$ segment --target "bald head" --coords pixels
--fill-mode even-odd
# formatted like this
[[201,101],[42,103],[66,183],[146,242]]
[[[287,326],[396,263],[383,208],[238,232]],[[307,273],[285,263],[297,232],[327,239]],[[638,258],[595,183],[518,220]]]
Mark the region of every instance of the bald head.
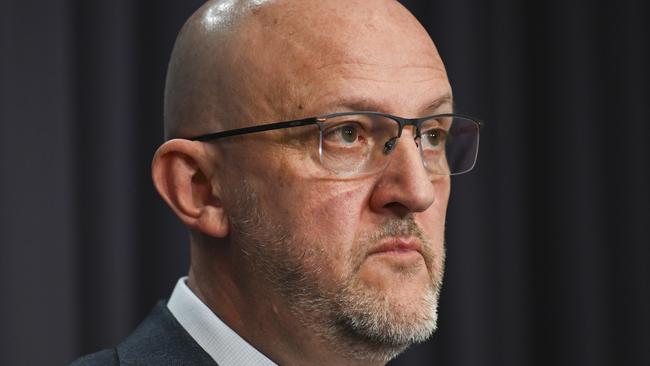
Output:
[[[272,0],[216,0],[208,2],[190,17],[177,38],[169,66],[165,94],[165,132],[167,137],[185,137],[254,124],[299,117],[327,112],[327,99],[339,99],[334,90],[340,90],[346,78],[355,77],[355,69],[363,68],[371,78],[389,78],[392,69],[412,68],[411,76],[406,72],[403,77],[423,77],[425,69],[437,74],[430,77],[446,77],[443,65],[427,33],[410,13],[398,2],[390,0],[302,0],[298,1]],[[352,94],[363,94],[362,90],[345,90]],[[354,95],[363,99],[364,95]]]
[[228,98],[230,94],[227,89],[226,81],[228,74],[232,74],[230,57],[234,46],[233,35],[234,30],[242,18],[249,15],[255,7],[261,6],[262,1],[222,1],[216,0],[207,2],[190,17],[181,30],[176,40],[169,65],[165,90],[165,134],[167,138],[187,136],[213,126],[216,120],[220,120],[219,115],[223,115],[228,106]]
[[[183,139],[240,127],[346,112],[373,111],[409,118],[451,113],[451,90],[442,61],[426,31],[402,5],[393,0],[210,0],[189,19],[178,36],[169,65],[165,98],[165,127],[168,140],[158,149],[151,168],[157,190],[192,233],[192,263],[188,284],[221,319],[256,348],[280,364],[339,364],[380,365],[414,342],[422,340],[435,329],[437,294],[442,276],[445,211],[449,194],[449,176],[433,176],[425,165],[422,144],[417,144],[420,125],[402,127],[402,143],[389,154],[384,152],[386,133],[395,131],[392,122],[379,116],[374,124],[366,124],[362,114],[344,113],[322,123],[230,137],[213,143]],[[325,163],[339,160],[359,162],[349,164],[352,175],[340,174]],[[437,136],[438,127],[425,130]],[[397,250],[383,250],[388,244]]]

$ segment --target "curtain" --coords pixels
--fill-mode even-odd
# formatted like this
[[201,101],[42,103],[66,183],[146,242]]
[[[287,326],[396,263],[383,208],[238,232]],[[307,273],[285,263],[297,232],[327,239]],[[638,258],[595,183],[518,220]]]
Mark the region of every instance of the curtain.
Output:
[[[447,226],[447,266],[440,307],[439,329],[429,342],[417,345],[390,364],[401,365],[650,365],[650,150],[649,4],[641,0],[524,2],[511,0],[412,1],[402,1],[428,29],[446,64],[459,111],[485,120],[477,170],[453,179]],[[66,364],[80,355],[115,345],[141,321],[158,299],[169,296],[177,278],[188,272],[188,233],[152,189],[149,161],[162,140],[162,100],[166,66],[177,31],[201,1],[161,1],[2,0],[0,7],[0,294],[0,365]]]

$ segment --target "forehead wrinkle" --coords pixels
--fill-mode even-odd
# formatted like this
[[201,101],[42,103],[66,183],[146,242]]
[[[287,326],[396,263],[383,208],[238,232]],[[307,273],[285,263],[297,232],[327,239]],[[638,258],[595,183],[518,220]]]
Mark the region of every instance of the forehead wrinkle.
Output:
[[387,67],[401,68],[406,67],[416,69],[420,68],[425,69],[440,69],[436,67],[429,63],[417,64],[408,63],[396,64],[398,63],[393,64],[384,62],[382,63],[376,62],[376,63],[365,61],[360,60],[348,61],[338,61],[327,63],[322,63],[318,64],[315,68],[317,70],[324,69],[332,67],[346,66],[350,66]]
[[[435,69],[445,74],[446,71],[434,45],[432,43],[430,48],[423,48],[421,44],[412,45],[411,49],[399,49],[406,47],[398,44],[391,44],[378,47],[377,43],[381,35],[374,35],[365,43],[374,43],[373,47],[367,50],[361,50],[352,42],[342,42],[334,44],[328,46],[328,52],[318,60],[316,64],[312,63],[314,70],[319,70],[335,68],[360,68],[364,69],[381,68],[388,68],[401,69],[406,68],[414,70],[423,69]],[[363,36],[359,36],[355,42],[362,43]],[[389,53],[384,52],[385,48],[393,51]],[[310,52],[318,54],[319,50]]]
[[[432,61],[429,63],[415,64],[410,60],[400,63],[393,63],[389,60],[386,62],[378,63],[361,60],[331,62],[327,64],[319,65],[313,70],[323,72],[327,78],[337,74],[343,78],[401,82],[402,81],[413,81],[417,82],[438,79],[447,79],[445,68],[439,58],[429,57],[425,57]],[[367,73],[375,73],[379,75],[385,75],[391,79],[374,78],[365,76],[362,76]],[[425,74],[429,76],[424,77]]]
[[[385,113],[389,114],[393,114],[394,112],[388,109],[385,102],[367,97],[363,96],[341,96],[330,102],[326,103],[320,115],[342,112],[368,111]],[[444,95],[426,103],[422,104],[422,108],[418,108],[422,112],[435,112],[444,106],[449,105],[453,108],[453,96],[449,93],[444,94]]]
[[[399,80],[383,79],[371,77],[357,76],[350,76],[345,79],[354,80],[371,81],[376,82],[394,84],[399,84],[404,82],[403,80]],[[430,82],[436,78],[426,78],[424,79],[408,80],[408,83],[417,84],[428,82]]]

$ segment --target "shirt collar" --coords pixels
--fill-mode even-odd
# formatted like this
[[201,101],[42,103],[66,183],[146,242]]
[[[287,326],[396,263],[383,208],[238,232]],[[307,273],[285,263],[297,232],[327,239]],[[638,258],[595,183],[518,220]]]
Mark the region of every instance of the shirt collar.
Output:
[[277,365],[248,343],[229,327],[196,296],[186,284],[187,277],[182,277],[177,283],[167,304],[169,310],[181,325],[200,346],[221,366],[274,366]]

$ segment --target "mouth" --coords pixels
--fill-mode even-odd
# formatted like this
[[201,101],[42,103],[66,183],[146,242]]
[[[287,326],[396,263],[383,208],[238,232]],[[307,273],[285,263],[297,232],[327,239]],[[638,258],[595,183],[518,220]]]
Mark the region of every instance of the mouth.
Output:
[[381,241],[378,245],[374,247],[368,252],[368,256],[379,255],[398,255],[396,256],[406,255],[421,254],[422,250],[422,245],[418,239],[411,237],[392,237]]

